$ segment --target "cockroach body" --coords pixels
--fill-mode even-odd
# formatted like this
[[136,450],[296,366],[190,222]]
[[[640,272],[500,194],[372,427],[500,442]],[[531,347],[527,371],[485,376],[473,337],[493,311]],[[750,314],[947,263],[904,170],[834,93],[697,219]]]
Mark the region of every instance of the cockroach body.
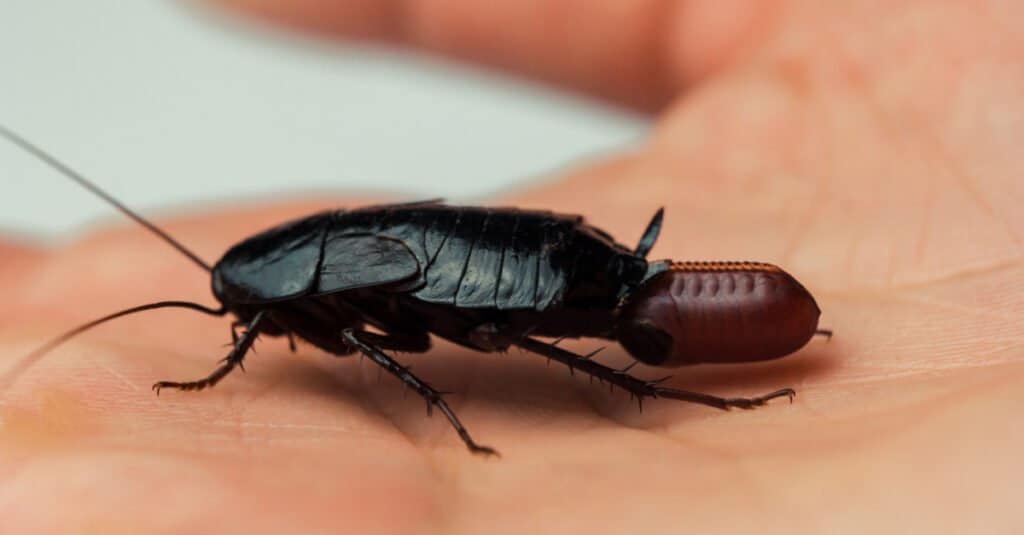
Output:
[[661,381],[642,380],[537,338],[596,338],[619,342],[635,360],[655,366],[762,361],[784,356],[804,346],[818,331],[819,310],[811,294],[789,274],[770,264],[747,262],[681,262],[645,260],[662,227],[663,210],[656,212],[635,248],[629,249],[579,216],[508,208],[454,207],[436,200],[322,212],[271,228],[232,247],[212,268],[172,238],[24,139],[1,127],[0,132],[137,220],[212,274],[212,292],[221,305],[217,310],[181,300],[153,303],[117,312],[67,332],[33,354],[37,357],[80,332],[117,317],[153,308],[184,307],[219,316],[233,314],[237,319],[232,326],[233,347],[219,368],[203,379],[187,382],[158,381],[153,389],[198,390],[213,386],[240,364],[258,335],[296,337],[337,356],[361,353],[414,389],[432,406],[440,408],[471,452],[493,454],[496,450],[476,443],[438,392],[389,356],[384,351],[426,352],[434,335],[481,352],[504,352],[515,345],[627,390],[635,398],[662,397],[704,404],[721,409],[758,407],[773,398],[794,396],[789,388],[752,398],[723,398],[661,386]]

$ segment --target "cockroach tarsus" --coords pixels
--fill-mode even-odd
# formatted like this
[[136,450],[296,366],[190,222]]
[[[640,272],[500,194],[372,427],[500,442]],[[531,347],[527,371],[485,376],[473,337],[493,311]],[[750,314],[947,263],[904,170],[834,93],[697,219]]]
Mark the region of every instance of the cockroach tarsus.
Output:
[[477,444],[438,391],[389,356],[384,351],[427,352],[433,335],[481,352],[504,352],[515,346],[622,389],[641,402],[646,398],[668,398],[724,409],[750,409],[796,393],[789,387],[751,398],[725,398],[662,386],[663,380],[643,380],[628,374],[630,367],[614,369],[590,359],[557,346],[562,338],[595,338],[618,342],[639,363],[667,367],[704,363],[754,362],[778,358],[796,351],[817,334],[831,337],[831,331],[817,329],[819,310],[811,294],[790,275],[774,265],[754,262],[682,262],[646,260],[661,230],[664,210],[657,210],[635,248],[629,249],[579,216],[512,208],[454,207],[437,200],[321,212],[276,226],[237,243],[213,266],[66,165],[1,125],[0,133],[136,221],[211,274],[212,291],[221,307],[213,308],[187,301],[163,301],[129,308],[76,327],[39,348],[22,362],[21,368],[72,337],[115,318],[157,308],[185,308],[215,316],[233,315],[231,350],[211,375],[189,382],[158,381],[152,389],[201,390],[215,385],[239,366],[259,335],[287,336],[293,351],[296,337],[339,357],[359,353],[424,397],[429,412],[437,406],[472,453],[495,454],[495,449]]

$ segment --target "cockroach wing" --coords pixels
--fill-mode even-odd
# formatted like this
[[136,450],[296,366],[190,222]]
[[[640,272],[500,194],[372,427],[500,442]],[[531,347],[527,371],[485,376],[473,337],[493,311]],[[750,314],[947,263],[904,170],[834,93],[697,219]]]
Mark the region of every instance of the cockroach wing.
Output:
[[313,288],[331,213],[321,213],[280,225],[247,239],[230,249],[212,270],[213,292],[222,302],[241,303],[260,303],[283,300],[305,294]]
[[401,240],[374,234],[339,234],[329,233],[324,244],[322,261],[315,290],[315,294],[324,294],[359,288],[405,282],[411,282],[420,275],[420,264],[411,250]]

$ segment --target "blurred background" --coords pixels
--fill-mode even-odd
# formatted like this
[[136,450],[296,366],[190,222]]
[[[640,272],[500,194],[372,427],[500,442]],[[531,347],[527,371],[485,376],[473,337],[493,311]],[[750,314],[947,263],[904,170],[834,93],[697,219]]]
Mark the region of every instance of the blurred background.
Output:
[[[442,195],[455,202],[467,202],[537,183],[556,169],[631,144],[649,128],[645,117],[572,94],[536,86],[521,80],[391,48],[314,40],[215,11],[172,1],[139,2],[34,0],[5,2],[0,15],[0,121],[63,160],[131,206],[151,215],[263,197],[272,193],[300,196],[319,192],[386,195],[405,200]],[[0,142],[0,168],[5,189],[0,201],[0,233],[22,239],[54,240],[72,235],[90,222],[121,217],[110,208],[19,149]]]

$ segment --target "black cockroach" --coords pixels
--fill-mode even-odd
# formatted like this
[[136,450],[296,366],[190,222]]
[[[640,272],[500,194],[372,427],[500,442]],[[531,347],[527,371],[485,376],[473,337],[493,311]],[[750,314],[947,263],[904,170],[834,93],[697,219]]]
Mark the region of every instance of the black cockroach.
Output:
[[791,354],[817,334],[832,334],[816,328],[820,312],[811,294],[794,278],[774,265],[754,262],[681,262],[645,260],[662,227],[663,210],[658,210],[632,251],[578,216],[507,208],[453,207],[436,200],[322,212],[270,228],[235,245],[212,267],[156,226],[143,219],[71,169],[2,126],[0,133],[119,209],[212,274],[212,292],[221,305],[218,309],[180,300],[151,303],[116,312],[73,329],[34,352],[27,362],[82,332],[115,318],[155,308],[182,307],[216,316],[233,315],[233,347],[220,366],[207,377],[191,382],[157,381],[153,389],[200,390],[215,385],[241,363],[258,335],[297,337],[337,356],[361,353],[408,385],[444,414],[471,452],[493,454],[496,450],[476,443],[439,392],[387,355],[384,351],[426,352],[432,334],[481,352],[503,352],[515,345],[626,390],[638,399],[663,397],[702,404],[721,409],[757,407],[774,398],[795,396],[789,387],[753,398],[725,398],[661,386],[661,380],[642,380],[536,337],[589,337],[618,341],[636,361],[655,366],[763,361]]

